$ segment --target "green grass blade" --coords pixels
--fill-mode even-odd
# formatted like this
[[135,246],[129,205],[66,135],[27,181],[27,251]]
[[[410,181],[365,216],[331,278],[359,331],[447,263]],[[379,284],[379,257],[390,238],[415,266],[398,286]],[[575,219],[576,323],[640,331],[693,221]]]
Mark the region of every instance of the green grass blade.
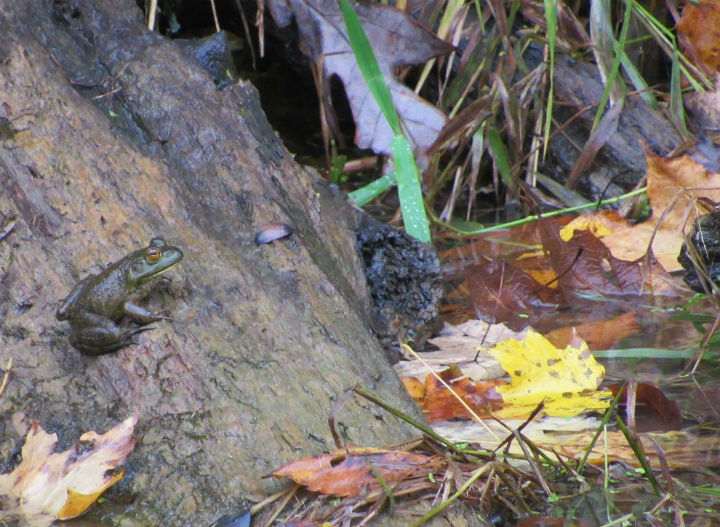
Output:
[[510,190],[515,189],[515,183],[512,177],[507,151],[498,131],[495,127],[488,128],[488,145],[498,170],[503,181]]
[[395,172],[391,172],[348,194],[349,198],[359,207],[362,207],[374,199],[379,195],[389,189],[392,185],[396,183],[396,176]]
[[402,211],[403,220],[406,232],[422,242],[430,242],[431,239],[429,225],[425,209],[418,172],[410,143],[403,135],[396,135],[391,142],[398,189],[398,193]]
[[649,105],[654,109],[658,110],[658,104],[642,74],[624,51],[621,58],[621,63],[623,70],[640,97]]
[[635,4],[634,0],[628,0],[626,3],[626,9],[622,27],[621,28],[620,37],[615,43],[615,55],[611,70],[608,76],[604,92],[598,107],[592,127],[591,132],[594,132],[604,113],[604,110],[617,77],[624,53],[624,49],[626,41],[634,6]]
[[557,33],[557,4],[556,0],[544,0],[544,7],[547,30],[547,34],[549,58],[549,86],[546,110],[543,147],[543,156],[545,156],[550,142],[550,135],[552,124],[552,118],[554,94],[554,74],[555,52],[555,44]]
[[368,85],[370,91],[395,134],[401,133],[399,119],[389,90],[380,69],[375,55],[359,19],[347,0],[338,0],[345,20],[349,40],[359,68]]
[[671,75],[670,110],[670,116],[677,129],[686,137],[689,137],[690,135],[685,125],[684,106],[682,96],[682,91],[680,73],[680,67],[677,45],[673,41],[673,51]]
[[[360,70],[368,86],[370,92],[379,106],[395,135],[390,144],[393,156],[399,197],[405,229],[408,234],[423,242],[431,241],[429,225],[425,209],[418,172],[411,146],[407,138],[402,135],[399,118],[392,100],[391,94],[380,69],[374,53],[361,24],[357,16],[347,0],[338,0],[345,20],[350,43]],[[388,181],[384,180],[377,184],[379,189]],[[356,194],[359,200],[365,196]]]

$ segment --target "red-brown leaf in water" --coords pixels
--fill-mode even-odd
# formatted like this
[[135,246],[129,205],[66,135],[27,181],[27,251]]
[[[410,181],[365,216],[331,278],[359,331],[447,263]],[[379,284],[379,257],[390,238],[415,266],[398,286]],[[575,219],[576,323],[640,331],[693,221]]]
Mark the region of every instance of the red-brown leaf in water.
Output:
[[512,265],[504,261],[494,259],[481,262],[469,268],[465,272],[466,283],[471,295],[471,301],[476,311],[497,323],[502,322],[515,330],[521,329],[527,325],[530,316],[548,309],[556,309],[561,298],[557,290],[544,286],[526,273]]
[[[636,388],[635,424],[637,432],[665,432],[682,429],[682,415],[676,403],[668,399],[660,389],[647,383],[639,383]],[[620,401],[621,405],[626,406],[627,387],[624,387]],[[608,387],[615,398],[621,387],[617,385],[612,385]]]
[[493,411],[502,407],[502,399],[494,388],[507,383],[501,380],[483,381],[474,382],[464,376],[457,366],[452,366],[439,374],[452,388],[455,394],[444,386],[432,373],[426,377],[426,387],[424,399],[418,403],[429,423],[456,418],[468,418],[472,416],[455,395],[456,393],[478,416],[487,416],[489,411]]
[[275,477],[287,477],[315,492],[341,497],[357,495],[365,489],[372,487],[380,487],[380,483],[372,471],[371,465],[388,484],[418,476],[427,477],[428,473],[436,471],[444,463],[441,457],[410,453],[405,451],[396,451],[368,448],[350,448],[349,450],[299,459],[271,473]]
[[559,232],[560,226],[553,220],[544,219],[540,221],[538,226],[543,244],[555,272],[558,276],[558,281],[567,301],[573,302],[575,292],[582,292],[587,294],[617,296],[635,296],[651,291],[656,282],[651,278],[660,274],[665,275],[664,270],[651,258],[633,261],[627,261],[616,258],[602,241],[587,230],[575,231],[569,242],[562,239]]

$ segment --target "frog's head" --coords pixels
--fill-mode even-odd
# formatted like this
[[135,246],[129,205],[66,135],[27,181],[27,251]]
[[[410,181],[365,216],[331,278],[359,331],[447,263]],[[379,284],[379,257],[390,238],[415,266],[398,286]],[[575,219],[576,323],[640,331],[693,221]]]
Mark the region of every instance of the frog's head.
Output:
[[128,269],[128,282],[134,286],[139,286],[151,279],[160,275],[173,267],[182,260],[183,254],[181,250],[176,247],[168,246],[163,238],[153,238],[147,248],[137,251],[135,253]]

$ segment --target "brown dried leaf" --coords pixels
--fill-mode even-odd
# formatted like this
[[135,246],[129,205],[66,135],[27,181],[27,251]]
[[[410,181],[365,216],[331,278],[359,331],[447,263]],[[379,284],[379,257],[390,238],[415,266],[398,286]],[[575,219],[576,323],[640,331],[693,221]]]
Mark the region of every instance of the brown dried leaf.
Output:
[[442,457],[371,448],[351,448],[347,451],[338,451],[334,453],[302,458],[274,471],[271,475],[275,477],[287,477],[315,492],[341,497],[357,495],[363,491],[375,487],[380,487],[380,483],[372,471],[371,465],[387,483],[391,483],[415,477],[427,477],[428,473],[436,471],[443,463]]
[[[539,221],[539,228],[545,249],[548,253],[548,257],[557,275],[560,287],[568,302],[573,303],[576,292],[601,296],[635,297],[642,294],[663,294],[670,295],[676,293],[674,283],[662,267],[658,265],[654,258],[643,258],[644,254],[633,261],[626,261],[615,256],[606,245],[608,239],[627,228],[622,228],[600,239],[588,230],[575,229],[568,241],[554,220],[546,220]],[[623,240],[623,244],[627,245],[629,241]],[[631,236],[627,231],[625,236]]]
[[653,253],[662,266],[669,272],[681,270],[681,266],[677,261],[684,238],[683,232],[703,210],[695,205],[695,200],[700,197],[705,197],[715,202],[720,201],[720,174],[710,172],[686,154],[676,158],[666,158],[646,152],[647,166],[647,193],[653,213],[647,221],[616,230],[602,239],[614,257],[624,260],[636,260],[646,255],[651,237],[655,234],[652,246]]
[[[635,390],[634,428],[638,432],[663,432],[680,430],[682,426],[682,415],[677,403],[667,398],[659,388],[647,383],[637,383]],[[622,393],[619,403],[621,407],[627,407],[627,386],[611,385],[607,387],[615,398],[622,387]]]
[[0,475],[0,495],[5,505],[1,517],[3,521],[21,520],[25,523],[37,526],[49,525],[56,519],[68,519],[80,515],[110,486],[122,477],[122,473],[106,476],[107,471],[116,469],[134,449],[135,443],[132,434],[139,416],[136,414],[101,435],[91,431],[81,435],[80,440],[92,443],[89,448],[80,452],[75,446],[62,453],[53,453],[57,442],[57,435],[47,433],[35,422],[31,427],[22,450],[22,461],[11,473]]
[[696,5],[688,4],[684,7],[682,17],[678,22],[677,27],[680,32],[686,36],[695,53],[690,53],[691,56],[696,55],[708,70],[716,72],[720,71],[720,5],[714,2],[701,2]]
[[557,290],[544,286],[524,271],[509,263],[499,260],[486,260],[467,269],[465,273],[466,283],[471,295],[471,300],[476,312],[497,322],[503,322],[513,329],[518,330],[527,326],[530,320],[549,309],[556,309],[561,298]]

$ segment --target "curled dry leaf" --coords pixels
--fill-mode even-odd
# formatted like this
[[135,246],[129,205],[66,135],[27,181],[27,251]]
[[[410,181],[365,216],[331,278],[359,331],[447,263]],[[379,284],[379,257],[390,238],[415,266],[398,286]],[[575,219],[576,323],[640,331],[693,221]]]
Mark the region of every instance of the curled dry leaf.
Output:
[[427,475],[438,470],[444,463],[442,457],[414,454],[409,452],[370,448],[351,448],[345,451],[303,458],[295,461],[275,471],[271,475],[275,477],[287,477],[315,492],[342,497],[356,495],[365,489],[381,486],[373,469],[389,484],[414,477],[424,478],[427,482]]
[[5,506],[0,513],[0,520],[7,522],[15,520],[36,526],[49,525],[56,519],[68,519],[81,515],[110,486],[123,477],[122,471],[113,475],[105,475],[119,466],[133,450],[136,442],[132,434],[139,417],[137,413],[103,434],[98,434],[92,431],[82,435],[79,441],[90,442],[90,447],[80,452],[76,446],[58,454],[54,452],[57,441],[57,434],[49,434],[34,422],[27,435],[22,451],[22,461],[11,473],[0,475],[0,498]]

